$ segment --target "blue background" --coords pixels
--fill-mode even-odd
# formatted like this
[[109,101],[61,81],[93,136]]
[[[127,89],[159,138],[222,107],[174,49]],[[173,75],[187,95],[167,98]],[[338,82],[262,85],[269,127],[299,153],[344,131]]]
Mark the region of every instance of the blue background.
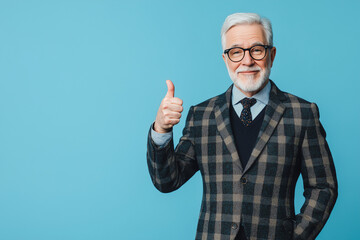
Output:
[[[159,193],[151,183],[146,164],[146,143],[149,126],[154,120],[159,105],[166,92],[165,79],[172,79],[176,88],[175,95],[184,101],[185,115],[191,106],[225,91],[231,83],[221,56],[220,29],[226,16],[235,12],[256,12],[267,17],[272,21],[277,54],[271,76],[279,88],[318,104],[335,162],[339,181],[339,197],[333,212],[318,239],[358,239],[360,204],[359,117],[359,40],[360,36],[359,1],[222,1],[96,1],[92,0],[50,1],[0,1],[0,240],[35,239],[127,239],[181,240],[194,239],[202,194],[202,185],[199,172],[178,191],[168,194]],[[301,181],[298,183],[296,203],[297,212],[303,202]],[[173,132],[177,143],[185,121],[184,116]]]

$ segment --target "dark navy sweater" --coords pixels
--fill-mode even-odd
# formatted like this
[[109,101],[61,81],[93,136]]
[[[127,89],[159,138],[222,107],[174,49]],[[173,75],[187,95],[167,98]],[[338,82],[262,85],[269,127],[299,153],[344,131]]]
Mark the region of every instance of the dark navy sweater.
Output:
[[233,108],[232,104],[230,104],[230,115],[231,125],[235,142],[236,148],[243,168],[245,168],[256,142],[257,138],[259,132],[264,118],[266,106],[257,116],[248,127],[244,126],[240,119]]

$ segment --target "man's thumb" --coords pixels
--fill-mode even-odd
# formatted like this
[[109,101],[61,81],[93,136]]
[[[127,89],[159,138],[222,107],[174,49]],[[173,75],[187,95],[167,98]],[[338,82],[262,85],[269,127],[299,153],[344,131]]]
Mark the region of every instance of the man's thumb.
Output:
[[174,93],[175,89],[174,85],[171,80],[166,80],[166,82],[168,90],[166,96],[167,97],[174,97]]

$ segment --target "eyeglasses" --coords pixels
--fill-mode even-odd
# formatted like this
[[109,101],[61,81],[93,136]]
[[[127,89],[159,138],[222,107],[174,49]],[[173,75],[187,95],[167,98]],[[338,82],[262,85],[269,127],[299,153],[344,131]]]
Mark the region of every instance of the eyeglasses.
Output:
[[246,49],[239,47],[235,47],[227,49],[224,52],[224,54],[227,54],[229,58],[232,62],[239,62],[244,58],[246,50],[247,51],[249,51],[250,56],[255,60],[261,60],[266,56],[267,50],[268,49],[270,49],[274,46],[264,45],[256,45]]

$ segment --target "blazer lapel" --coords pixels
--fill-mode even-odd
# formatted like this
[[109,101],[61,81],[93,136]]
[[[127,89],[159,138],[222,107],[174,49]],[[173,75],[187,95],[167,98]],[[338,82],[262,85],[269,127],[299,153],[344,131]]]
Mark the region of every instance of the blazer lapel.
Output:
[[235,144],[235,142],[232,131],[230,117],[229,109],[231,102],[231,96],[232,88],[233,84],[224,94],[220,95],[218,99],[216,100],[214,110],[217,127],[218,130],[226,146],[230,153],[232,158],[233,164],[239,167],[241,172],[243,172],[243,170]]
[[285,108],[284,104],[280,101],[285,99],[285,97],[282,93],[270,79],[272,88],[271,88],[269,100],[268,105],[266,106],[264,119],[260,130],[257,139],[256,144],[252,152],[248,162],[244,170],[245,173],[254,163],[267,143],[272,134],[274,130],[278,124],[284,112]]

